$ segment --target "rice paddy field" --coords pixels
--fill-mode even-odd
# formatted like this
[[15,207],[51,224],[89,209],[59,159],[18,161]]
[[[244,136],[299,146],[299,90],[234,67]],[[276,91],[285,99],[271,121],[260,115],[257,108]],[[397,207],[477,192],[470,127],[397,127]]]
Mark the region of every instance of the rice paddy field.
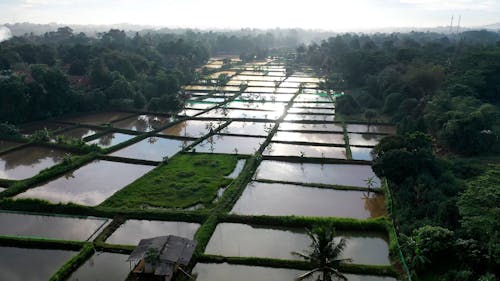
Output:
[[[290,253],[305,250],[311,243],[305,231],[317,223],[331,222],[336,227],[338,238],[346,238],[347,246],[341,257],[352,259],[352,263],[342,269],[350,281],[391,281],[399,278],[395,266],[394,239],[387,216],[384,180],[376,177],[371,169],[371,149],[386,135],[395,133],[395,128],[387,124],[344,123],[335,118],[335,99],[330,91],[318,89],[322,78],[307,70],[288,74],[282,59],[271,59],[243,64],[221,71],[219,60],[213,58],[206,67],[212,71],[209,77],[215,79],[220,73],[231,77],[226,86],[186,85],[184,89],[185,106],[177,115],[139,112],[100,112],[67,117],[36,124],[37,128],[46,128],[54,134],[97,146],[94,151],[76,151],[52,142],[34,145],[27,142],[0,140],[0,280],[73,280],[84,281],[107,280],[136,280],[126,259],[140,239],[173,234],[196,240],[197,246],[189,271],[200,281],[250,280],[293,280],[308,269],[308,264]],[[24,135],[34,131],[27,126]]]

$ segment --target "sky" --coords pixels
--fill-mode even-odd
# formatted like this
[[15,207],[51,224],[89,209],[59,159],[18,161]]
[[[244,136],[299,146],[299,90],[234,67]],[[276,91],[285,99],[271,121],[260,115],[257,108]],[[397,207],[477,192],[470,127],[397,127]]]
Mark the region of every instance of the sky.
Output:
[[30,22],[37,23],[81,24],[110,24],[127,23],[163,27],[216,28],[295,28],[333,30],[347,30],[392,27],[432,27],[449,25],[451,17],[454,14],[456,25],[459,14],[461,18],[461,26],[473,27],[500,22],[500,0],[331,0],[253,0],[247,1],[231,0],[30,0],[0,0],[0,23]]

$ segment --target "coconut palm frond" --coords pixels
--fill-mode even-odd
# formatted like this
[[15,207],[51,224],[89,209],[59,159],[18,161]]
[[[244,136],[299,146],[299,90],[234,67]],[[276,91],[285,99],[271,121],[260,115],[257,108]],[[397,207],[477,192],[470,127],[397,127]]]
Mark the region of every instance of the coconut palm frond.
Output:
[[348,281],[347,277],[344,275],[338,270],[334,268],[329,268],[330,272],[331,270],[332,275],[334,275],[337,279],[345,281]]
[[321,270],[318,268],[316,268],[303,274],[299,276],[295,279],[296,281],[307,280],[309,278],[313,277],[314,273],[318,272],[319,271]]
[[310,255],[309,255],[305,253],[298,252],[292,251],[291,254],[297,256],[304,258],[305,260],[309,260],[311,259]]

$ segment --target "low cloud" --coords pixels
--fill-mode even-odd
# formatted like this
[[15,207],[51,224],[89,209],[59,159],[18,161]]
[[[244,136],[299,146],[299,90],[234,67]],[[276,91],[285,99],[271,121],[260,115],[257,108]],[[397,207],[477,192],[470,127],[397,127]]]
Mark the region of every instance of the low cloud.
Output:
[[0,42],[10,39],[12,36],[11,30],[4,26],[0,26]]

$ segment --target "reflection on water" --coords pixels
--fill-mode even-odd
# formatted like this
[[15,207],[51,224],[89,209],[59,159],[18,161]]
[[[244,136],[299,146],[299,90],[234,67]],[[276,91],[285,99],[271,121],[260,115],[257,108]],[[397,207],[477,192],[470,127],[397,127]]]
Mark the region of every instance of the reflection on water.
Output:
[[9,247],[0,247],[0,275],[2,280],[9,281],[40,281],[49,280],[52,275],[67,261],[78,252],[63,250],[57,250],[33,249]]
[[277,132],[272,139],[274,141],[284,141],[307,142],[328,144],[333,144],[344,145],[345,143],[344,139],[344,135],[340,133],[313,133],[291,132]]
[[96,160],[88,164],[57,179],[38,187],[33,188],[16,196],[16,198],[34,198],[47,200],[54,203],[66,203],[71,202],[83,205],[94,206],[101,203],[114,193],[151,170],[153,166],[140,165],[100,160]]
[[248,215],[269,215],[276,216],[299,215],[297,216],[345,217],[362,219],[380,216],[385,214],[384,196],[372,193],[368,195],[360,191],[349,191],[320,188],[316,188],[287,184],[272,184],[256,182],[251,182],[247,186],[242,195],[237,202],[232,211],[234,213]]
[[392,134],[396,134],[396,128],[395,126],[385,125],[374,125],[354,124],[348,124],[347,127],[347,132],[360,133],[370,132],[373,133]]
[[282,122],[281,124],[280,122],[279,130],[288,130],[309,131],[322,131],[337,132],[341,133],[343,132],[343,128],[341,124],[331,123],[298,123],[286,122]]
[[108,133],[96,139],[87,142],[89,145],[96,144],[103,148],[108,148],[129,140],[135,137],[135,135],[131,135],[120,133]]
[[0,178],[18,180],[31,177],[37,174],[42,170],[62,162],[64,156],[69,154],[67,152],[39,146],[30,146],[1,155],[0,156]]
[[[305,229],[291,229],[274,227],[254,226],[245,224],[229,223],[220,223],[217,226],[209,242],[205,251],[208,254],[212,254],[226,256],[251,257],[263,257],[294,260],[301,260],[301,258],[291,254],[292,251],[304,251],[308,249],[311,241],[305,233]],[[354,264],[385,265],[390,264],[389,258],[388,239],[383,234],[366,232],[342,232],[338,231],[336,241],[342,238],[346,239],[347,245],[340,258],[352,258]]]
[[238,177],[244,167],[245,163],[246,163],[246,159],[239,159],[234,169],[230,174],[225,177],[227,178],[234,179]]
[[270,143],[264,151],[263,155],[278,156],[287,156],[304,157],[327,158],[342,159],[346,159],[346,151],[344,147],[336,147],[312,145],[299,145],[295,144],[275,143]]
[[373,160],[373,158],[371,154],[372,148],[350,146],[351,153],[352,155],[352,159],[357,160],[364,160],[369,161]]
[[187,121],[183,121],[176,124],[158,133],[162,134],[174,136],[193,137],[200,137],[206,134],[215,129],[222,123],[218,121],[188,120]]
[[335,109],[331,109],[327,108],[328,109],[318,108],[305,108],[293,107],[288,110],[289,113],[299,113],[318,114],[335,114]]
[[[304,271],[289,269],[252,266],[238,265],[224,263],[218,264],[197,263],[192,272],[197,276],[197,281],[232,281],[236,280],[255,281],[292,281],[306,272]],[[344,274],[349,281],[396,281],[396,279],[392,277],[387,277],[363,275]]]
[[293,104],[293,108],[297,107],[310,108],[329,108],[333,109],[335,108],[335,104],[331,102],[324,103],[320,103],[310,102],[309,103],[305,102],[294,102]]
[[13,141],[1,140],[0,138],[0,151],[5,151],[14,147],[20,145],[20,143],[12,142]]
[[75,123],[88,124],[93,125],[97,125],[109,123],[116,120],[127,117],[127,116],[131,116],[133,114],[122,112],[104,112],[100,113],[87,114],[80,116],[71,118],[63,119],[61,120],[63,121]]
[[97,252],[91,257],[70,276],[67,280],[70,281],[97,281],[101,280],[104,281],[122,281],[126,279],[130,271],[130,267],[129,262],[127,262],[128,255],[122,254],[101,252]]
[[94,129],[88,128],[84,128],[80,127],[80,128],[71,129],[57,134],[58,136],[62,136],[66,138],[75,139],[82,139],[89,136],[93,135],[99,132],[99,131]]
[[137,220],[128,220],[123,224],[106,240],[107,243],[125,245],[137,245],[141,239],[167,235],[175,235],[191,239],[193,238],[195,233],[200,225],[196,223],[192,223],[171,221],[159,221]]
[[112,126],[118,128],[127,130],[131,130],[143,132],[149,132],[161,127],[167,124],[171,118],[157,115],[140,115],[138,116],[132,117],[112,124]]
[[145,160],[156,161],[163,161],[164,157],[170,157],[180,151],[191,143],[191,141],[185,140],[169,139],[161,137],[150,137],[143,140],[119,150],[109,155],[113,156]]
[[352,145],[373,146],[377,145],[379,142],[384,136],[380,135],[370,134],[365,134],[349,133],[349,144]]
[[312,121],[321,121],[325,122],[330,121],[335,121],[335,117],[334,115],[330,115],[300,114],[288,113],[285,118],[284,120],[287,121],[299,121],[303,120]]
[[257,170],[255,178],[262,179],[269,179],[283,181],[310,183],[328,184],[361,187],[366,187],[366,179],[373,177],[376,187],[380,187],[380,181],[373,172],[370,165],[331,164],[294,163],[277,161],[263,160]]
[[261,144],[265,141],[265,138],[257,137],[243,137],[235,136],[213,135],[202,142],[195,147],[196,152],[222,153],[227,154],[253,154],[259,149]]
[[248,122],[240,121],[234,121],[229,125],[222,130],[221,129],[221,133],[236,134],[248,135],[263,136],[267,136],[274,127],[275,123],[263,122],[254,122],[246,121]]
[[50,216],[29,214],[13,213],[8,213],[0,212],[0,225],[9,227],[4,227],[0,228],[0,235],[17,236],[28,236],[68,240],[87,240],[100,227],[107,221],[107,219],[93,218],[64,217],[60,216]]

